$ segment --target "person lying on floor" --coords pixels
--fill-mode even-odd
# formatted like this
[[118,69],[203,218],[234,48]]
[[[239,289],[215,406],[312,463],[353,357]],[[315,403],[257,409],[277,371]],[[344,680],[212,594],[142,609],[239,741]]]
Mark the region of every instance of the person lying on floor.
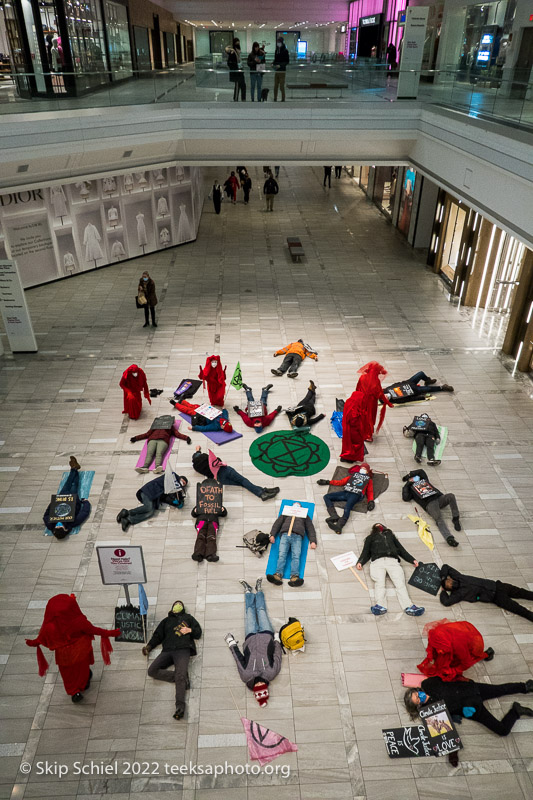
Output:
[[281,355],[286,355],[279,368],[275,368],[271,369],[271,373],[277,376],[281,376],[288,371],[288,377],[292,378],[296,378],[298,374],[298,370],[301,364],[306,357],[316,360],[318,360],[318,353],[300,339],[296,342],[292,342],[274,353],[274,357]]
[[430,483],[426,472],[419,468],[403,476],[404,485],[402,489],[402,498],[406,503],[414,499],[436,522],[439,530],[449,546],[457,547],[459,543],[451,533],[442,514],[442,509],[449,506],[452,514],[452,521],[456,531],[461,531],[460,515],[455,495],[451,493],[444,494]]
[[286,413],[292,427],[309,427],[324,419],[325,415],[321,414],[315,416],[316,412],[315,406],[316,396],[316,384],[311,380],[309,384],[309,388],[304,398],[295,407],[286,409]]
[[43,520],[47,529],[58,539],[64,539],[74,528],[83,524],[89,516],[91,511],[91,503],[86,499],[77,497],[79,490],[79,472],[81,468],[75,456],[71,456],[69,461],[70,471],[68,476],[65,482],[58,491],[58,495],[76,495],[75,519],[71,521],[64,521],[56,522],[50,521],[51,508],[51,504],[49,504],[43,516]]
[[185,498],[185,488],[189,482],[185,476],[179,476],[175,473],[172,473],[176,487],[176,491],[168,493],[165,489],[165,474],[148,482],[137,491],[136,496],[141,505],[132,509],[122,508],[115,520],[122,526],[122,530],[126,531],[131,525],[135,525],[152,517],[157,509],[164,503],[179,509],[183,507]]
[[437,426],[427,413],[414,417],[411,423],[403,428],[403,433],[406,438],[414,438],[416,444],[415,461],[420,464],[422,460],[422,453],[425,446],[427,450],[427,461],[428,465],[435,466],[439,465],[442,461],[435,459],[435,444],[441,441]]
[[162,473],[164,470],[162,464],[172,436],[180,440],[185,440],[190,446],[192,439],[188,436],[180,433],[175,423],[171,427],[151,429],[145,433],[136,435],[130,438],[131,443],[147,439],[147,450],[144,464],[140,467],[135,468],[138,473],[143,474],[149,471],[151,463],[155,460],[154,473]]
[[244,383],[242,385],[245,391],[247,400],[247,406],[244,412],[237,405],[233,408],[239,415],[247,426],[255,429],[256,433],[260,433],[274,421],[275,417],[282,411],[282,406],[278,406],[274,411],[269,414],[267,412],[267,401],[269,392],[273,385],[269,384],[262,388],[260,400],[255,402],[252,389]]
[[216,562],[220,560],[217,554],[217,538],[219,530],[219,517],[227,517],[227,510],[224,506],[219,514],[199,513],[195,505],[190,515],[196,518],[195,527],[197,533],[194,551],[192,555],[192,559],[198,562],[202,562],[204,558],[210,562]]
[[194,404],[187,401],[178,402],[174,400],[170,400],[171,405],[179,411],[191,417],[191,424],[188,429],[204,433],[209,432],[223,431],[227,433],[233,432],[233,428],[229,421],[229,417],[227,409],[222,409],[220,415],[211,420],[196,411],[202,404]]
[[[279,515],[273,524],[270,534],[270,543],[274,543],[277,536],[280,536],[279,553],[275,573],[266,575],[268,581],[276,585],[282,585],[286,561],[290,557],[291,561],[289,586],[296,587],[303,585],[304,579],[299,577],[300,567],[300,561],[303,539],[306,533],[309,539],[311,549],[316,549],[317,545],[316,531],[309,515],[305,517],[293,517],[289,515]],[[290,535],[288,530],[292,527]]]
[[[419,371],[410,378],[391,385],[384,388],[383,392],[386,398],[393,404],[399,404],[413,401],[435,393],[444,392],[454,392],[453,387],[447,384],[440,385],[436,385],[436,379],[429,378],[423,371]],[[424,386],[418,385],[423,382]]]
[[448,607],[463,601],[472,603],[477,602],[492,603],[505,610],[518,615],[533,622],[533,612],[516,602],[515,599],[524,599],[533,601],[533,592],[498,580],[493,580],[464,574],[444,563],[441,569],[441,581],[442,589],[439,599],[444,606]]
[[[366,461],[363,464],[352,467],[346,477],[338,480],[317,479],[317,485],[328,485],[344,487],[338,491],[329,493],[324,496],[324,500],[329,516],[326,520],[328,526],[340,535],[347,522],[353,507],[359,502],[366,498],[368,502],[368,511],[373,511],[375,507],[372,476],[372,472]],[[335,503],[345,502],[344,514],[340,518],[335,508]]]
[[197,446],[192,459],[193,468],[199,473],[208,478],[214,478],[219,481],[222,485],[229,485],[240,486],[265,501],[274,497],[280,491],[279,487],[268,488],[255,485],[219,458],[211,450],[208,454],[202,453],[201,446]]

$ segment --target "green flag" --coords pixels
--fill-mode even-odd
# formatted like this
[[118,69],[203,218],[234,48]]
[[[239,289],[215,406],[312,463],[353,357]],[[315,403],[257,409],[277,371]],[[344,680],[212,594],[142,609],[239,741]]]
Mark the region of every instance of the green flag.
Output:
[[240,362],[238,362],[235,369],[233,376],[229,384],[233,386],[238,390],[242,389],[243,385],[242,374],[240,364]]

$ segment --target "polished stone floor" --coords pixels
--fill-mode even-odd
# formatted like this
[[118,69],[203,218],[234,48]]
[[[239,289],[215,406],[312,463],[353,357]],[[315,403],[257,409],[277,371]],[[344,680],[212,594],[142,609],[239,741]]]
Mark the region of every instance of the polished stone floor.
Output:
[[[412,590],[412,601],[426,606],[426,616],[411,619],[402,612],[391,589],[389,614],[373,618],[368,595],[350,572],[337,572],[329,558],[349,550],[359,551],[373,521],[386,521],[417,559],[432,558],[406,515],[414,510],[401,501],[401,476],[414,466],[410,443],[400,434],[413,409],[389,411],[382,431],[368,450],[371,465],[389,474],[390,486],[371,515],[353,514],[341,537],[327,529],[319,477],[283,479],[280,497],[317,502],[318,549],[309,552],[303,588],[265,586],[268,608],[277,627],[294,615],[303,621],[309,640],[305,654],[286,655],[264,710],[240,681],[223,637],[230,630],[242,643],[244,603],[238,579],[263,575],[267,562],[238,547],[243,533],[255,527],[269,531],[280,502],[264,502],[236,487],[224,490],[229,513],[221,529],[218,564],[197,564],[191,560],[194,537],[189,500],[184,511],[167,510],[124,534],[114,520],[120,507],[133,505],[136,490],[149,478],[133,471],[139,448],[129,437],[146,430],[155,414],[169,411],[167,396],[183,377],[193,377],[208,354],[219,351],[230,376],[239,359],[246,382],[258,389],[272,379],[271,407],[297,402],[311,377],[319,387],[318,410],[327,416],[314,430],[331,448],[331,463],[321,476],[332,475],[341,449],[328,421],[336,400],[354,390],[357,367],[376,357],[387,367],[391,380],[405,378],[421,369],[455,386],[455,393],[438,396],[429,406],[435,421],[450,428],[442,466],[428,470],[439,486],[457,494],[464,525],[459,548],[452,551],[437,534],[434,558],[469,572],[533,588],[533,408],[528,381],[511,375],[468,312],[451,305],[440,281],[345,175],[325,191],[320,168],[282,169],[274,213],[265,214],[261,199],[262,172],[254,168],[251,204],[224,205],[218,218],[207,199],[196,243],[27,292],[40,352],[1,359],[0,535],[2,553],[0,587],[0,798],[155,798],[165,791],[178,800],[314,800],[319,798],[525,800],[533,796],[533,720],[521,720],[508,738],[502,740],[470,720],[459,726],[464,745],[457,770],[441,759],[388,760],[380,730],[408,721],[402,706],[401,671],[414,671],[424,652],[423,625],[445,616],[437,598]],[[97,645],[93,684],[80,705],[69,702],[54,664],[45,679],[38,677],[35,653],[23,641],[38,630],[48,598],[59,592],[75,592],[84,611],[94,624],[111,627],[119,589],[102,585],[94,546],[121,543],[142,544],[147,568],[150,628],[166,614],[173,600],[180,597],[204,627],[198,657],[192,661],[190,698],[185,721],[173,721],[173,687],[146,677],[146,661],[137,645],[116,643],[111,666],[104,668]],[[497,653],[493,661],[475,666],[468,675],[488,683],[530,678],[533,673],[533,624],[490,606],[461,604],[447,611],[446,618],[472,621]],[[92,515],[79,534],[62,543],[43,536],[41,517],[71,453],[96,474],[91,493]],[[246,765],[247,753],[238,714],[246,715],[295,741],[299,749],[272,762],[279,774],[165,775],[164,764]],[[122,417],[121,372],[134,361],[145,369],[150,386],[166,390],[135,422]],[[296,382],[270,376],[274,350],[297,337],[308,341],[319,351],[318,363],[306,361]],[[231,418],[244,437],[218,450],[225,460],[263,486],[275,483],[252,467],[247,450],[254,436],[231,410]],[[148,268],[159,293],[159,327],[144,329],[134,301],[138,275]],[[190,461],[193,448],[180,441],[171,461],[195,483]],[[291,264],[284,239],[299,234],[306,256],[301,264]],[[76,762],[99,766],[118,762],[114,775],[77,775]],[[148,774],[128,774],[127,762],[149,762]],[[517,697],[489,703],[499,716]],[[228,408],[242,401],[238,392],[230,388]],[[201,434],[193,434],[193,445],[208,443]],[[33,764],[29,775],[19,770],[21,762]]]

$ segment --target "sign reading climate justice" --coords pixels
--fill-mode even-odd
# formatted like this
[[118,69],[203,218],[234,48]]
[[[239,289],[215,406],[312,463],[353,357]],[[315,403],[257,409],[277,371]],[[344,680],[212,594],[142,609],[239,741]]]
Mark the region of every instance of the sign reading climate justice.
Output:
[[103,585],[121,585],[147,582],[142,546],[118,545],[114,546],[97,546],[96,548],[102,581]]

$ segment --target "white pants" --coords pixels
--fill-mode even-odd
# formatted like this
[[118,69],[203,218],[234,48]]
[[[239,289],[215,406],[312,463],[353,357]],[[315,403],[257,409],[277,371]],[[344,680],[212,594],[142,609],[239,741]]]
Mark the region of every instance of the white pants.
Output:
[[406,587],[404,571],[401,565],[395,558],[389,557],[382,557],[370,563],[370,574],[375,584],[375,603],[387,609],[386,590],[386,576],[388,574],[395,587],[400,605],[403,610],[411,606],[412,602],[408,594]]

